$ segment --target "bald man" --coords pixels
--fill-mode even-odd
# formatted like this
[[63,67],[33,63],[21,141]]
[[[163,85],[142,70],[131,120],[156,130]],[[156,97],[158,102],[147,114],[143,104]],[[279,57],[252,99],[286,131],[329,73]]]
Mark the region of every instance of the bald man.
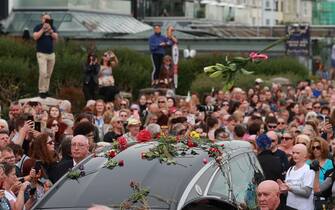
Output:
[[286,206],[300,210],[314,210],[313,193],[313,184],[315,173],[306,163],[308,156],[308,152],[306,146],[302,144],[295,144],[292,150],[293,155],[293,159],[297,165],[291,167],[287,172],[285,182],[278,180],[277,181],[280,187],[280,191],[283,193],[288,192],[287,201]]
[[84,159],[89,155],[89,141],[87,137],[83,135],[77,135],[73,137],[71,141],[71,153],[73,160],[73,166],[77,165],[80,162]]
[[84,159],[89,156],[89,141],[87,137],[83,135],[77,135],[72,138],[71,143],[71,153],[72,159],[70,160],[63,160],[59,163],[57,167],[57,171],[56,180],[60,178],[65,174],[72,168],[82,161]]
[[[288,158],[285,152],[279,149],[278,148],[278,136],[276,132],[272,131],[268,131],[266,134],[271,140],[272,141],[271,146],[271,152],[272,152],[274,156],[278,157],[280,161],[282,166],[282,170],[283,172],[288,170],[289,166]],[[283,177],[284,179],[284,175],[283,173]]]
[[260,210],[277,210],[280,204],[280,192],[279,185],[274,181],[270,180],[266,180],[266,181],[261,182],[257,188],[257,196],[258,206]]

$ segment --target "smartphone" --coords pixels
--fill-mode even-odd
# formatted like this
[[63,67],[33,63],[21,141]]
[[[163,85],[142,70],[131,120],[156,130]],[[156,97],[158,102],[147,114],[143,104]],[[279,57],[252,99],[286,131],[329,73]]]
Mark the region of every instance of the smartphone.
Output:
[[35,130],[41,132],[41,122],[35,122],[34,125]]
[[45,23],[48,23],[52,28],[53,24],[53,19],[47,19],[46,18]]
[[27,118],[27,121],[34,121],[34,117],[31,115],[30,114]]

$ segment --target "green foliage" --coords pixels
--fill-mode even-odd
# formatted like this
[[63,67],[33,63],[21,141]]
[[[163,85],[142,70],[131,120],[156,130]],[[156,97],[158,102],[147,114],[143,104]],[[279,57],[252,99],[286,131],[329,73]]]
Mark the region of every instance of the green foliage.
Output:
[[281,57],[277,58],[271,58],[268,60],[264,61],[259,64],[253,63],[248,64],[246,68],[246,69],[250,71],[254,71],[255,75],[262,74],[269,75],[273,75],[289,73],[303,77],[307,78],[309,73],[307,68],[303,65],[298,62],[295,58],[289,57]]
[[114,53],[118,56],[119,62],[119,66],[113,70],[113,74],[115,78],[116,83],[120,89],[125,91],[129,91],[133,93],[134,97],[138,96],[140,89],[145,88],[150,86],[151,80],[152,65],[149,56],[134,51],[129,49],[117,49]]
[[[7,95],[5,100],[0,94],[0,101],[8,101],[27,96],[33,97],[37,94],[38,74],[38,67],[35,52],[35,42],[31,41],[25,42],[20,39],[16,39],[5,37],[0,37],[0,78],[1,76],[0,86],[5,88]],[[76,44],[70,41],[58,41],[55,48],[56,52],[56,62],[51,81],[51,92],[57,95],[60,94],[62,89],[71,87],[76,88],[81,92],[83,73],[83,65],[86,60],[87,52],[86,48],[93,48],[88,46]],[[121,90],[132,92],[133,96],[137,97],[140,89],[150,87],[152,67],[150,55],[141,53],[128,49],[115,49],[115,53],[119,60],[119,66],[113,70],[116,83]],[[177,94],[186,95],[187,91],[191,89],[200,93],[210,91],[213,86],[216,89],[220,89],[224,86],[220,81],[211,79],[203,73],[204,67],[221,63],[225,60],[225,55],[217,53],[199,55],[192,59],[180,59],[179,68],[179,74]],[[286,75],[290,73],[289,78],[305,78],[309,75],[307,69],[293,58],[286,57],[270,59],[259,64],[250,64],[245,68],[250,71],[254,71],[256,75],[240,76],[237,79],[237,86],[248,87],[256,77],[263,77],[263,75]],[[100,59],[103,52],[99,51],[97,53]]]

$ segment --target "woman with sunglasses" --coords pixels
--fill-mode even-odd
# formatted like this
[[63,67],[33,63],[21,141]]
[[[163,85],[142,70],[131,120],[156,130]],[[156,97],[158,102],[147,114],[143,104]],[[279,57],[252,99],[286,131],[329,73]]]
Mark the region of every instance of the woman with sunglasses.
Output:
[[104,101],[107,102],[114,101],[114,97],[118,92],[117,88],[115,86],[115,81],[112,73],[112,69],[116,67],[118,64],[118,60],[115,54],[111,51],[106,51],[108,52],[105,52],[101,61],[100,70],[98,75],[99,93],[103,98]]
[[318,160],[319,164],[321,168],[319,175],[319,180],[321,184],[325,179],[326,177],[325,175],[326,171],[334,169],[333,168],[333,164],[331,160],[329,158],[328,160],[329,152],[329,146],[327,142],[323,139],[320,137],[315,137],[315,138],[311,140],[309,150],[310,157],[310,161],[306,161],[309,163],[310,163],[314,160]]
[[58,149],[64,136],[64,132],[67,126],[59,120],[52,118],[48,120],[47,123],[46,127],[51,130],[51,131],[53,134],[55,145],[56,150]]
[[[55,150],[55,142],[53,138],[47,133],[41,133],[33,140],[30,149],[29,160],[26,160],[23,166],[23,174],[26,175],[33,169],[36,170],[37,178],[42,177],[50,179],[54,184],[56,180],[55,176],[57,175],[56,166],[59,158],[57,153]],[[38,180],[32,180],[32,182],[36,181]]]

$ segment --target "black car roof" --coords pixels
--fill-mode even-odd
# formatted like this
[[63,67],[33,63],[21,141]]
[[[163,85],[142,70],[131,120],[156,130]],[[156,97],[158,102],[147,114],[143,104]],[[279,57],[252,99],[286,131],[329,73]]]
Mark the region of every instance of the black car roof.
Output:
[[[101,204],[111,206],[119,204],[130,196],[132,191],[129,185],[131,181],[135,181],[150,189],[149,202],[152,209],[176,209],[179,199],[190,181],[199,170],[204,166],[203,159],[208,157],[207,153],[197,148],[198,155],[188,155],[176,158],[177,165],[168,165],[165,163],[161,163],[156,159],[150,161],[141,159],[141,153],[149,150],[156,143],[152,142],[151,143],[137,144],[130,147],[118,154],[115,158],[117,160],[124,160],[124,167],[116,167],[111,170],[103,167],[107,158],[101,157],[91,157],[84,162],[84,169],[87,175],[76,180],[72,180],[68,178],[64,177],[47,193],[43,200],[38,203],[35,209],[68,209],[72,208],[81,209],[85,209],[93,204]],[[250,144],[245,142],[237,141],[232,141],[228,142],[224,142],[227,153],[236,154],[250,150]]]

